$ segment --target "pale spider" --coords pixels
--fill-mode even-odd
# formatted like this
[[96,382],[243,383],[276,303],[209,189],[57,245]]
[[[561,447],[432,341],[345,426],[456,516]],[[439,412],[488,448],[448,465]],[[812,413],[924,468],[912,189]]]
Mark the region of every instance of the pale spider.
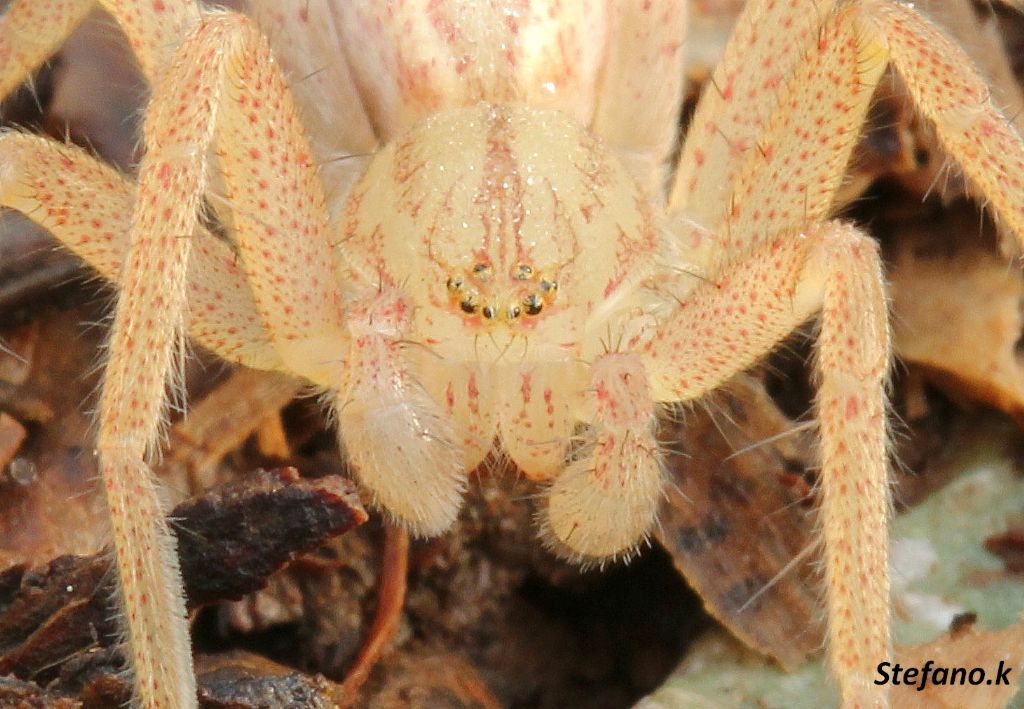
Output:
[[[11,131],[0,137],[2,203],[35,219],[120,288],[100,409],[97,446],[111,517],[138,704],[147,707],[189,707],[197,701],[173,538],[164,524],[160,496],[144,462],[154,447],[185,334],[229,361],[304,377],[332,398],[342,443],[363,484],[381,508],[419,535],[441,534],[458,512],[466,477],[500,437],[502,449],[530,478],[549,481],[539,517],[544,539],[566,555],[587,561],[631,554],[653,525],[663,487],[654,404],[693,401],[756,361],[797,326],[819,311],[817,412],[821,436],[821,493],[830,661],[847,706],[885,705],[886,689],[872,683],[874,665],[891,657],[887,560],[886,378],[890,357],[885,291],[877,248],[859,229],[827,217],[875,86],[886,64],[894,64],[944,146],[1010,233],[1024,234],[1024,147],[961,50],[909,7],[878,0],[751,0],[699,105],[675,170],[668,169],[680,109],[685,9],[681,0],[618,1],[251,1],[257,23],[237,14],[202,11],[193,0],[100,0],[123,27],[154,90],[144,120],[145,153],[136,186],[74,147]],[[8,92],[60,45],[94,0],[15,0],[0,23],[0,91]],[[203,200],[212,204],[233,245],[212,237],[198,223]],[[264,27],[291,78],[290,87],[258,27]]]

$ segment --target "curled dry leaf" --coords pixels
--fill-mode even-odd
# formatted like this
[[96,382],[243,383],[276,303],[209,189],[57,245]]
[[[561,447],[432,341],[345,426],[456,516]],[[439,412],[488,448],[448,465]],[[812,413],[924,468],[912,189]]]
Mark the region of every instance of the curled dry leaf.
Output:
[[261,471],[194,498],[176,507],[171,516],[179,533],[179,553],[187,600],[192,607],[227,598],[238,598],[263,586],[268,576],[298,555],[319,547],[329,539],[364,523],[368,519],[352,482],[336,476],[312,480],[301,480],[293,467],[271,471]]

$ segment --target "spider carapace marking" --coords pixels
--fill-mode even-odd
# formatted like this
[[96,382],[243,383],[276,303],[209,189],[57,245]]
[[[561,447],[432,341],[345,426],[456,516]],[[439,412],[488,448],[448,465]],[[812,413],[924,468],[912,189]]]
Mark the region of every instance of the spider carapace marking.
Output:
[[[563,113],[516,104],[479,104],[434,115],[408,130],[378,152],[349,195],[341,223],[338,262],[345,279],[366,293],[388,292],[403,303],[409,318],[395,329],[407,344],[398,358],[430,397],[415,404],[408,420],[430,421],[434,439],[450,425],[458,470],[469,471],[482,461],[498,438],[503,452],[531,479],[548,479],[565,469],[567,452],[578,421],[593,421],[596,402],[586,393],[594,373],[587,364],[606,354],[608,332],[619,323],[608,320],[646,292],[636,286],[653,273],[658,242],[651,208],[636,181],[604,145]],[[384,508],[421,529],[444,529],[458,511],[459,503],[436,446],[423,448],[431,463],[418,467],[438,471],[432,483],[420,480],[421,509],[408,510],[407,494],[371,477],[378,464],[354,462]],[[662,482],[656,459],[644,451],[649,462],[624,475],[648,478],[650,484],[637,486],[642,503],[618,506],[613,514],[594,499],[585,516],[624,516],[613,532],[578,541],[570,555],[629,554],[650,524]],[[551,494],[552,506],[540,522],[549,542],[562,546],[567,538],[591,535],[578,531],[582,494],[600,473],[591,466],[589,445],[576,463],[577,475],[560,475],[561,495]],[[376,448],[402,434],[389,430],[396,418],[368,425],[364,417],[378,415],[355,402],[375,398],[344,393],[339,408],[340,436],[350,450]],[[651,411],[639,417],[647,440]],[[352,405],[359,407],[363,419],[351,414]],[[606,477],[620,479],[618,469]]]
[[412,128],[377,154],[349,197],[342,229],[341,257],[351,277],[366,284],[378,283],[401,290],[416,306],[415,326],[409,336],[419,339],[444,360],[482,364],[573,360],[585,353],[591,332],[606,335],[603,322],[597,329],[594,316],[607,310],[601,307],[650,275],[657,243],[651,209],[635,181],[609,150],[562,113],[513,104],[481,104],[435,115]]

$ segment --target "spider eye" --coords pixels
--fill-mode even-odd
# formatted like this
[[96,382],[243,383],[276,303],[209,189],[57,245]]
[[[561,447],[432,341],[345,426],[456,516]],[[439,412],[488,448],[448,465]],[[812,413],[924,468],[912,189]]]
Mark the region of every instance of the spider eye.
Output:
[[485,305],[482,310],[482,314],[485,318],[489,319],[493,319],[496,314],[496,308],[492,305]]
[[481,262],[474,265],[472,271],[473,275],[481,279],[488,279],[491,274],[491,268],[490,264]]
[[446,286],[449,291],[454,293],[459,292],[462,288],[464,283],[464,279],[460,276],[449,277],[446,282]]
[[527,315],[537,315],[543,310],[543,301],[535,294],[531,294],[525,298],[522,302]]
[[521,308],[517,305],[512,305],[508,307],[507,315],[509,319],[515,319],[519,317],[522,312]]
[[557,282],[550,280],[544,279],[539,282],[540,289],[543,293],[548,294],[556,292],[558,288]]
[[474,314],[478,311],[478,306],[476,302],[470,298],[466,298],[460,302],[460,307],[462,311],[468,314]]
[[521,263],[516,268],[514,275],[515,280],[529,280],[533,275],[533,269],[529,264]]

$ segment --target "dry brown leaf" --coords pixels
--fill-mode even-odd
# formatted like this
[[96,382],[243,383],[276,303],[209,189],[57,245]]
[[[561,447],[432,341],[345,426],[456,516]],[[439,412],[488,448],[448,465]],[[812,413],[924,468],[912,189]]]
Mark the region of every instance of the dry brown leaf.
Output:
[[1021,306],[1024,295],[1024,276],[993,249],[990,233],[982,235],[977,213],[970,205],[962,204],[939,215],[915,222],[902,220],[889,250],[891,289],[894,313],[893,324],[896,349],[902,359],[926,367],[931,379],[953,393],[992,405],[1024,422],[1024,370],[1016,347],[1024,327]]
[[218,465],[224,457],[241,446],[249,436],[263,428],[268,420],[276,418],[281,410],[299,393],[302,385],[297,380],[279,373],[243,368],[238,368],[224,381],[193,404],[187,417],[174,424],[170,430],[167,460],[157,471],[168,487],[180,494],[206,489],[220,482],[216,474]]
[[777,659],[786,668],[796,668],[823,643],[819,606],[820,595],[812,576],[813,513],[808,496],[810,489],[802,475],[811,462],[806,458],[809,437],[797,433],[733,456],[734,452],[791,430],[794,424],[779,412],[758,381],[742,375],[711,401],[712,413],[696,412],[686,415],[685,425],[666,424],[664,438],[676,441],[666,463],[671,476],[667,505],[662,508],[659,538],[691,586],[703,597],[706,609],[748,645]]
[[0,410],[0,469],[4,468],[11,462],[27,435],[26,429],[17,420]]
[[0,498],[0,569],[15,563],[42,564],[60,554],[90,554],[101,547],[107,526],[105,508],[94,482],[96,474],[95,460],[89,445],[91,396],[98,381],[92,372],[100,340],[99,331],[81,324],[90,318],[82,309],[39,319],[33,328],[39,333],[37,339],[11,339],[12,351],[24,361],[29,370],[24,385],[10,387],[1,406],[25,425],[35,409],[50,413],[43,422],[35,421],[11,465],[18,468],[16,475],[7,475]]
[[[897,648],[896,658],[903,667],[923,668],[929,660],[937,667],[984,668],[990,684],[955,686],[926,685],[920,692],[915,685],[894,686],[891,695],[893,709],[991,709],[1005,706],[1018,690],[1021,672],[1024,667],[1024,620],[999,631],[980,630],[973,627],[952,631],[947,635],[931,642],[910,647]],[[1006,675],[1009,685],[997,685],[994,679],[1001,662],[1013,669]]]

